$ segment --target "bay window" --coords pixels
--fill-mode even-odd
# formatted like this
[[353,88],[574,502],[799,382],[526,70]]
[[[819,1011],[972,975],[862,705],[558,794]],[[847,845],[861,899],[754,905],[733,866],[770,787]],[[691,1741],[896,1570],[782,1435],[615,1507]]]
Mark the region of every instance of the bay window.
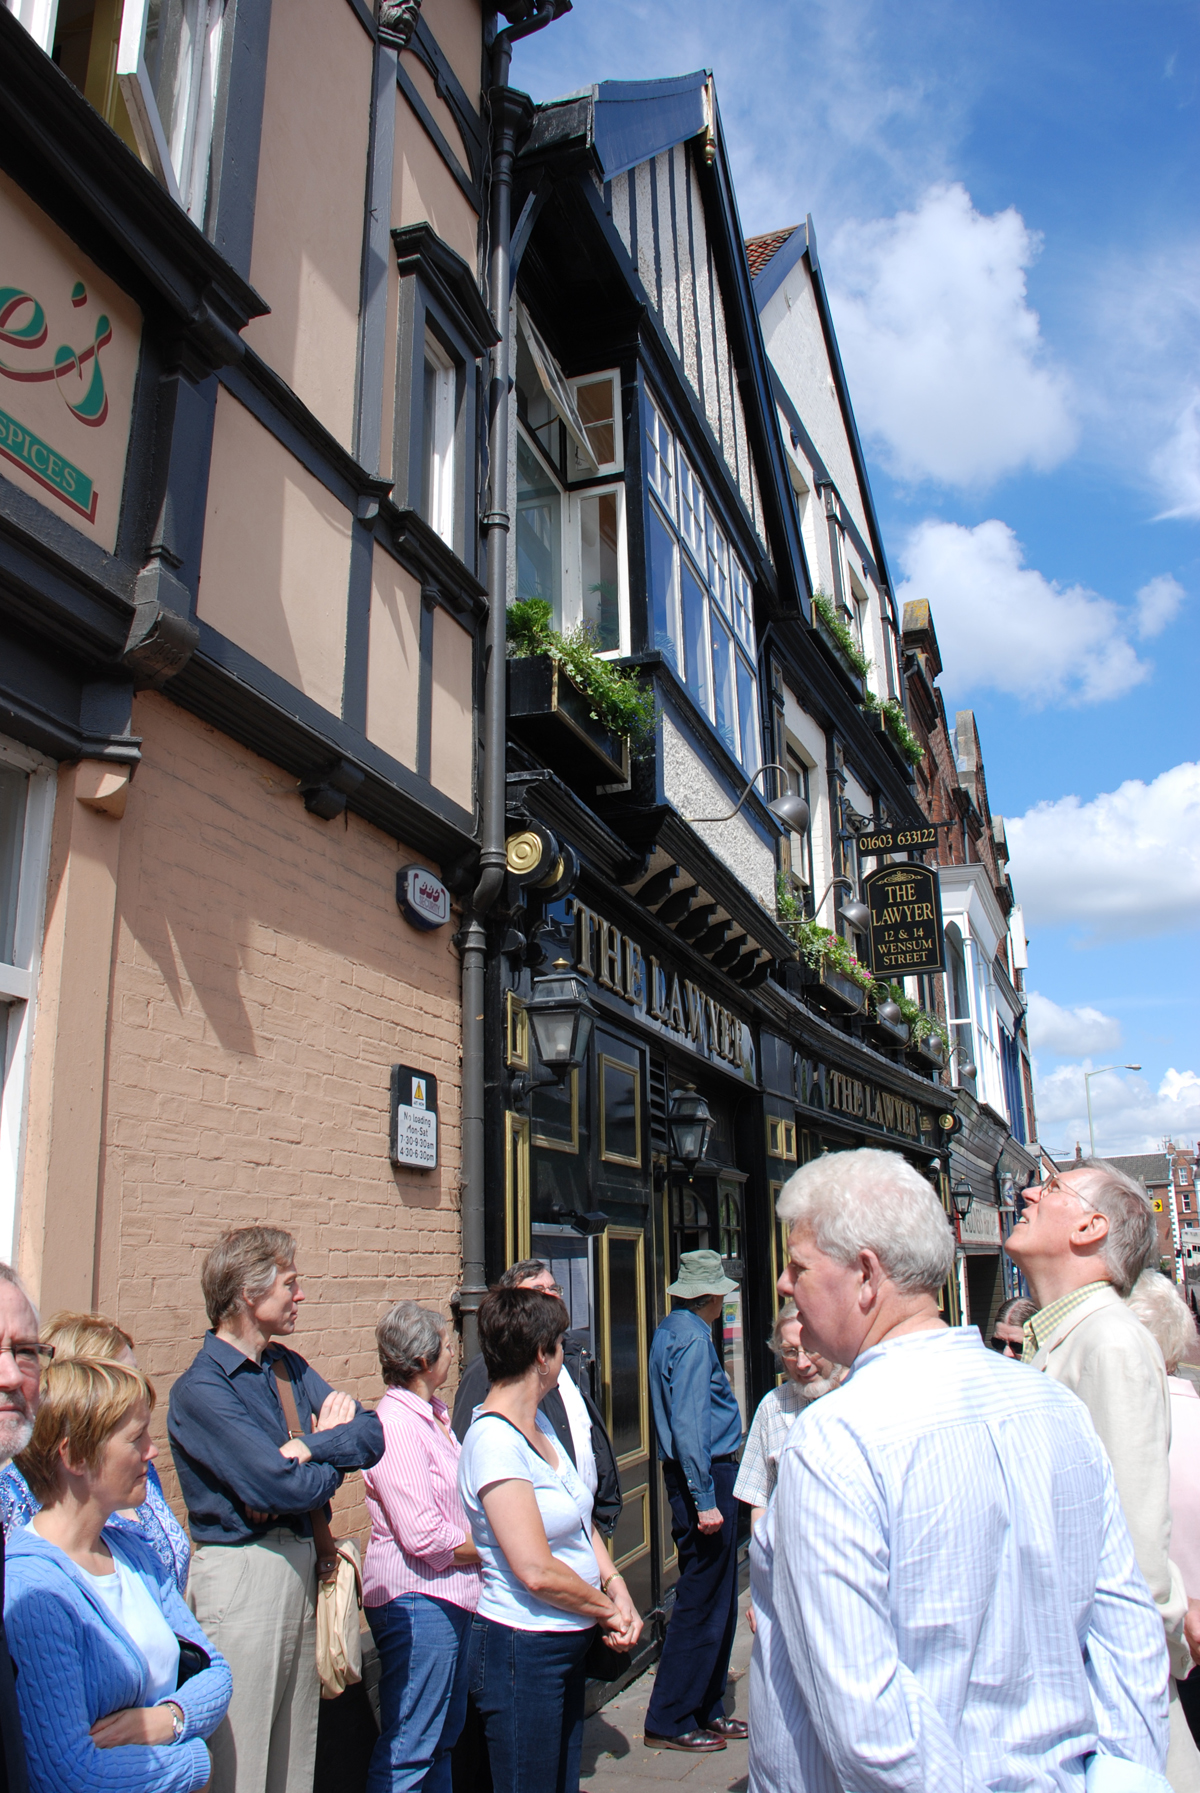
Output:
[[650,500],[646,525],[652,645],[661,652],[734,759],[751,775],[761,765],[760,726],[750,579],[723,532],[702,485],[654,401],[646,399],[645,454]]

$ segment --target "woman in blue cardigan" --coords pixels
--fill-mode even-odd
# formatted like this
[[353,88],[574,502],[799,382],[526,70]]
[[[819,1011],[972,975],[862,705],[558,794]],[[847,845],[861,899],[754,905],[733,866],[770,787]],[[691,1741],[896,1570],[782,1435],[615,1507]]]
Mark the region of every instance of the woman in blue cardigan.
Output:
[[65,1358],[48,1366],[33,1437],[18,1462],[42,1510],[8,1540],[4,1622],[14,1663],[31,1793],[199,1793],[211,1775],[206,1739],[220,1724],[230,1699],[231,1679],[227,1664],[212,1648],[179,1594],[171,1572],[139,1538],[108,1525],[114,1511],[137,1507],[145,1498],[147,1467],[156,1453],[148,1431],[155,1392],[143,1373],[122,1364]]

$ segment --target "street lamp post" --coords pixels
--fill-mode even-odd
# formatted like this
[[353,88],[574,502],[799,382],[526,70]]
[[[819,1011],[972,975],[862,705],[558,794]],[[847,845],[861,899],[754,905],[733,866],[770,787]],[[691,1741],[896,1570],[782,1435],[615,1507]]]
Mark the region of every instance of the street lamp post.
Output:
[[1089,1133],[1089,1155],[1094,1158],[1095,1154],[1093,1119],[1090,1097],[1090,1079],[1095,1076],[1121,1068],[1138,1071],[1142,1068],[1140,1064],[1127,1064],[1122,1066],[1100,1067],[1084,1074]]

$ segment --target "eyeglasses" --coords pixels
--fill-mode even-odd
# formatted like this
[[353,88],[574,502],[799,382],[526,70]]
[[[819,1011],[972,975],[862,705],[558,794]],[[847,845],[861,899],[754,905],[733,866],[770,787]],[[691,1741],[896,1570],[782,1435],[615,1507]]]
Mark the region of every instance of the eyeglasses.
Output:
[[33,1341],[5,1340],[0,1345],[0,1357],[10,1353],[20,1373],[27,1376],[39,1376],[43,1366],[53,1360],[56,1348],[50,1344]]
[[993,1336],[988,1342],[991,1349],[1000,1354],[1010,1351],[1015,1355],[1019,1354],[1023,1347],[1021,1343]]
[[808,1355],[797,1348],[782,1348],[779,1353],[780,1358],[784,1361],[799,1361],[801,1357],[805,1357]]

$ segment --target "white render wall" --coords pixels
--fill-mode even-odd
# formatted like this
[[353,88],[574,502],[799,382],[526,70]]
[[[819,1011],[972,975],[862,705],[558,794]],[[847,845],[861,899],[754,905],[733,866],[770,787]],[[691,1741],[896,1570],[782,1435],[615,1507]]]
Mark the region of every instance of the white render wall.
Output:
[[767,352],[863,539],[869,540],[870,532],[833,376],[806,259],[801,257],[760,314],[760,320]]
[[[662,720],[662,763],[665,796],[684,817],[722,815],[732,807],[726,790],[707,768],[689,739],[665,713]],[[730,869],[770,916],[774,917],[775,858],[773,848],[762,840],[743,812],[725,822],[697,826],[695,832]]]

